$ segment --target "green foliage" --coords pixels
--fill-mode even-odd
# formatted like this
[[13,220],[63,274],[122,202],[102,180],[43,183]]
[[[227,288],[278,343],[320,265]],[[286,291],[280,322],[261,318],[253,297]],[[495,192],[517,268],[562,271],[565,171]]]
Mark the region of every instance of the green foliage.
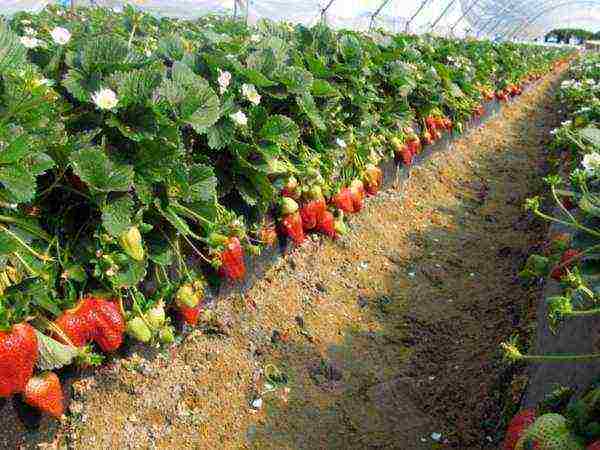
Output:
[[[277,203],[280,190],[291,174],[298,180],[304,193],[316,185],[328,194],[363,173],[365,164],[394,156],[391,139],[406,136],[407,130],[433,111],[450,118],[459,127],[469,119],[482,100],[482,88],[495,90],[548,70],[554,60],[566,52],[521,45],[388,35],[375,36],[347,31],[335,31],[321,25],[311,28],[262,21],[254,28],[226,18],[205,17],[193,22],[156,17],[127,6],[120,14],[103,8],[78,9],[68,15],[50,6],[37,14],[16,14],[7,26],[0,24],[0,283],[0,326],[5,327],[26,317],[53,318],[85,292],[100,289],[121,298],[127,312],[161,298],[171,308],[176,287],[214,273],[222,247],[208,239],[214,233],[240,236],[245,248],[256,249],[257,235],[248,236],[245,223],[253,225]],[[124,232],[134,226],[140,230],[142,250],[132,258],[119,243]],[[56,45],[48,31],[58,26],[68,29],[72,37],[66,45]],[[23,19],[37,32],[38,44],[27,50],[19,41],[27,32]],[[58,348],[54,359],[67,360]]]

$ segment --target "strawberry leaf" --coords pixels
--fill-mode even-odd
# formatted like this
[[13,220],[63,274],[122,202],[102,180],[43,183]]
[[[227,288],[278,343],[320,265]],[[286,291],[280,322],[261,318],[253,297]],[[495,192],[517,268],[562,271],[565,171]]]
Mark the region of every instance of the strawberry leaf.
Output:
[[102,209],[102,220],[104,227],[109,234],[116,237],[120,235],[131,226],[131,218],[133,207],[133,201],[129,195],[125,195],[114,200],[107,202]]
[[121,191],[128,191],[133,183],[133,170],[131,166],[124,165],[111,161],[107,155],[98,147],[91,147],[79,151],[72,154],[70,158],[74,171],[86,184],[95,189],[102,192]]

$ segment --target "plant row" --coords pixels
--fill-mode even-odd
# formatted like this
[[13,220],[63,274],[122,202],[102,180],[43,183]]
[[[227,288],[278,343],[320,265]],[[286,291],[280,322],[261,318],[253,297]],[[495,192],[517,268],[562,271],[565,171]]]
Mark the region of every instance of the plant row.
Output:
[[[119,12],[103,8],[67,10],[50,7],[35,15],[17,13],[0,31],[0,330],[0,397],[23,394],[26,401],[55,416],[63,413],[60,404],[44,405],[44,398],[58,399],[58,379],[50,371],[31,378],[34,372],[53,370],[72,363],[99,364],[102,352],[115,352],[126,336],[154,345],[173,343],[176,323],[199,324],[206,288],[224,283],[241,283],[246,276],[245,257],[287,238],[300,245],[308,233],[321,233],[334,239],[345,232],[344,215],[360,212],[365,196],[377,194],[383,180],[379,162],[393,158],[408,167],[421,149],[447,133],[460,133],[468,121],[482,113],[484,101],[520,95],[523,84],[538,79],[567,57],[566,51],[521,45],[332,30],[321,24],[312,28],[262,22],[256,27],[220,17],[207,17],[194,22],[157,18],[128,7]],[[36,395],[46,389],[53,396]]]
[[[542,219],[558,225],[563,232],[553,233],[540,254],[531,254],[520,274],[525,279],[551,278],[560,285],[559,294],[545,298],[548,314],[547,319],[553,332],[558,332],[563,322],[576,317],[586,317],[595,321],[600,311],[600,265],[600,112],[600,54],[589,54],[581,57],[571,65],[567,78],[561,84],[558,95],[567,118],[560,127],[552,131],[553,139],[549,156],[554,172],[544,178],[548,188],[548,195],[544,198],[538,196],[527,200],[526,207]],[[600,390],[597,384],[592,386],[582,395],[569,387],[559,387],[537,408],[520,411],[510,423],[503,450],[534,448],[547,449],[600,449]],[[509,361],[550,362],[562,362],[566,364],[600,358],[600,354],[571,354],[533,355],[521,354],[514,339],[502,345]]]

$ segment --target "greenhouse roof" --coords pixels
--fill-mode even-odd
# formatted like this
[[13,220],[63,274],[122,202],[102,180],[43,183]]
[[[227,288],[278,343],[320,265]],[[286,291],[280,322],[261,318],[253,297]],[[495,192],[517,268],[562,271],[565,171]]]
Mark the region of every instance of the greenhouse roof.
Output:
[[[600,0],[131,0],[131,4],[155,14],[186,18],[193,18],[210,13],[235,14],[252,22],[264,18],[287,21],[311,25],[323,19],[335,27],[362,29],[379,27],[394,31],[408,31],[416,33],[430,32],[445,35],[472,35],[482,38],[521,40],[537,37],[556,27],[585,28],[594,31],[600,17]],[[70,4],[70,0],[0,0],[0,14],[12,14],[21,10],[36,11],[51,3]],[[78,5],[94,5],[120,8],[125,2],[118,0],[73,0]]]

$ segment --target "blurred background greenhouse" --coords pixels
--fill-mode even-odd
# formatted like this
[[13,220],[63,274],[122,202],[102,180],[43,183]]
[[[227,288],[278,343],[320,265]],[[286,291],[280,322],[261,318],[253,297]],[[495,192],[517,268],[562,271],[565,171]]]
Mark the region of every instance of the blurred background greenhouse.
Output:
[[[395,32],[428,33],[460,37],[468,36],[498,40],[538,40],[554,29],[581,29],[593,32],[599,31],[591,28],[600,16],[600,1],[593,0],[370,0],[158,0],[131,0],[137,7],[156,14],[174,17],[193,18],[207,14],[220,14],[235,15],[252,23],[262,18],[267,18],[311,25],[323,19],[333,27],[366,30],[373,28],[382,28]],[[0,13],[9,15],[21,10],[36,11],[53,1],[49,0],[0,0]],[[93,5],[120,8],[125,2],[118,0],[73,0],[78,5]],[[59,0],[55,3],[69,5],[72,0]]]

